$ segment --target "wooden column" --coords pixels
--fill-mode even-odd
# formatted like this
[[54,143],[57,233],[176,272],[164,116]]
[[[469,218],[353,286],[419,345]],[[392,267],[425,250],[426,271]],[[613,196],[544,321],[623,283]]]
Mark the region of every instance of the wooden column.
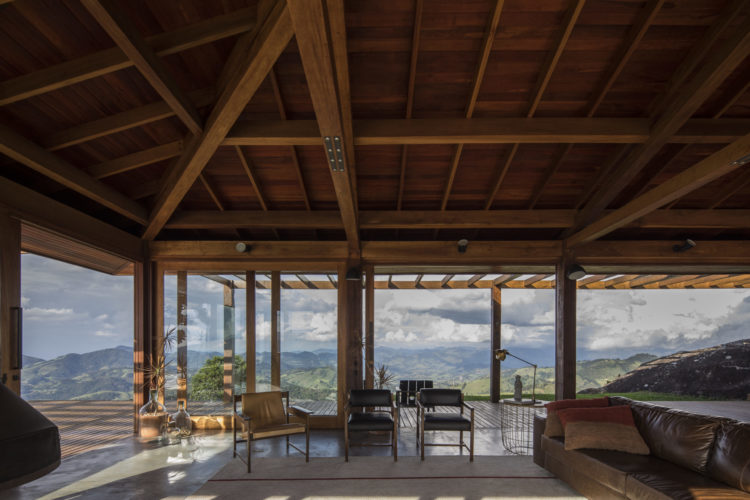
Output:
[[576,281],[568,279],[566,270],[571,263],[568,258],[563,258],[556,266],[555,311],[555,343],[556,347],[555,370],[555,400],[576,398]]
[[187,307],[187,271],[177,271],[177,329],[176,333],[177,351],[177,401],[183,401],[187,409]]
[[157,287],[158,283],[163,281],[163,275],[157,264],[150,260],[148,246],[144,244],[144,251],[143,262],[134,262],[134,348],[133,352],[134,372],[133,402],[134,408],[134,432],[138,433],[138,410],[146,403],[151,383],[144,374],[150,360],[154,354],[154,332],[160,330],[155,326],[162,321],[163,309],[158,308],[163,304],[162,299],[157,293],[157,288],[162,291],[164,287]]
[[501,348],[501,329],[502,317],[501,313],[502,307],[502,289],[498,286],[493,286],[491,290],[491,335],[490,366],[490,400],[495,403],[499,402],[501,388],[501,362],[495,358],[495,351]]
[[0,369],[0,378],[3,384],[20,396],[22,354],[21,350],[22,344],[21,285],[21,233],[19,219],[11,218],[6,212],[0,212]]
[[337,286],[337,329],[338,333],[337,346],[337,413],[339,426],[343,425],[344,409],[348,396],[348,372],[347,365],[349,357],[349,346],[350,342],[347,333],[346,296],[347,283],[345,279],[346,271],[346,264],[343,263],[338,265],[336,282]]
[[348,378],[348,389],[359,389],[363,388],[363,360],[362,309],[362,293],[363,289],[361,280],[355,281],[348,281],[346,286],[347,292],[346,310],[347,316],[347,328],[350,339],[350,356],[349,365],[350,375]]
[[280,287],[280,271],[272,271],[271,282],[271,390],[280,390],[281,385],[280,380]]
[[368,265],[365,270],[366,274],[365,305],[365,314],[366,318],[365,333],[365,389],[374,389],[374,283],[375,279],[373,265]]
[[256,328],[255,295],[255,271],[247,271],[246,274],[246,392],[256,392]]
[[223,380],[223,399],[224,403],[232,403],[234,392],[234,374],[235,336],[235,313],[234,290],[233,285],[223,285],[223,327],[224,349]]

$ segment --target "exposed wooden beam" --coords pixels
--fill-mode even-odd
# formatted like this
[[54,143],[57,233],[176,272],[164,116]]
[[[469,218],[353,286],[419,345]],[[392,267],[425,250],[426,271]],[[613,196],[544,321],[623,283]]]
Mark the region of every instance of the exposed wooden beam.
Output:
[[559,153],[543,174],[533,192],[529,206],[529,209],[533,209],[538,202],[545,188],[553,176],[557,171],[573,147],[573,144],[568,144],[561,147]]
[[420,284],[424,276],[423,274],[418,274],[417,277],[414,282],[414,288],[419,288],[420,286]]
[[690,148],[691,144],[684,144],[676,151],[672,157],[661,165],[654,174],[649,177],[634,196],[637,197],[647,191],[652,184],[656,184],[659,177],[682,155]]
[[[638,144],[650,139],[650,120],[642,118],[617,118],[539,117],[535,118],[474,118],[378,119],[354,120],[353,125],[355,145],[372,146],[387,145],[474,144],[518,144],[602,143]],[[222,145],[267,146],[319,146],[321,131],[314,120],[254,120],[238,122],[224,140]],[[724,144],[746,134],[750,120],[741,118],[723,118],[719,119],[691,119],[673,135],[665,140],[672,143],[710,143]]]
[[[575,219],[575,210],[528,210],[418,211],[360,211],[360,227],[364,229],[423,229],[560,228],[570,227]],[[165,226],[172,229],[285,228],[342,229],[343,225],[338,211],[256,211],[230,210],[222,213],[214,211],[190,211],[176,212]],[[750,210],[657,210],[629,223],[628,227],[657,229],[678,228],[746,228],[750,219]]]
[[453,274],[448,274],[443,277],[440,283],[441,287],[443,287],[447,286],[449,282],[453,279],[455,275]]
[[[357,219],[356,190],[356,177],[354,159],[354,146],[349,95],[349,84],[343,4],[340,0],[330,0],[325,6],[322,0],[289,0],[288,5],[304,70],[321,136],[330,140],[332,144],[338,138],[341,147],[332,146],[329,152],[332,156],[337,148],[345,160],[339,169],[331,167],[331,174],[347,239],[353,253],[359,253],[359,231]],[[333,164],[340,164],[335,159]]]
[[210,197],[219,210],[219,211],[223,212],[226,210],[224,205],[218,196],[215,189],[211,184],[204,174],[200,174],[198,178],[200,182],[204,187],[208,193]]
[[483,278],[487,274],[476,274],[467,280],[467,286],[470,288],[474,286],[479,280]]
[[695,43],[685,56],[682,63],[672,75],[661,93],[652,101],[649,111],[649,116],[658,116],[668,108],[669,97],[675,94],[702,62],[704,58],[712,51],[716,51],[715,43],[719,40],[723,33],[746,8],[746,0],[733,0],[697,43]]
[[[419,47],[423,5],[423,0],[416,0],[415,5],[414,24],[412,36],[409,74],[407,88],[406,119],[410,119],[412,116],[416,75],[416,69]],[[403,203],[403,196],[405,181],[406,166],[408,154],[408,146],[404,145],[402,149],[400,168],[400,173],[397,198],[397,210],[401,210]]]
[[316,289],[319,287],[318,286],[302,274],[295,274],[296,277],[309,289]]
[[239,39],[229,60],[235,67],[227,69],[227,74],[231,75],[222,90],[201,134],[187,144],[184,152],[169,173],[158,196],[143,238],[151,240],[158,234],[221,143],[232,126],[267,74],[278,57],[288,44],[293,34],[290,17],[284,1],[278,1],[261,26],[252,33],[245,35]]
[[600,214],[658,152],[668,141],[670,136],[676,133],[687,121],[707,98],[709,98],[738,65],[742,63],[750,53],[750,30],[740,27],[735,35],[725,42],[711,54],[707,60],[701,63],[701,67],[693,78],[680,90],[667,97],[666,111],[653,121],[650,138],[644,143],[635,147],[626,157],[619,166],[615,168],[611,177],[591,198],[581,214],[581,224],[588,224]]
[[143,250],[141,240],[134,236],[89,215],[4,178],[0,177],[0,206],[4,206],[11,215],[29,224],[39,226],[117,256],[136,262],[143,261]]
[[[473,79],[469,100],[465,112],[465,116],[467,119],[472,117],[483,80],[489,58],[495,39],[499,23],[500,17],[504,4],[504,0],[496,0],[485,31],[482,46]],[[445,186],[441,203],[440,209],[445,210],[451,191],[463,149],[463,144],[459,143],[455,147],[451,161],[448,178]]]
[[157,55],[140,34],[126,14],[113,2],[109,0],[81,0],[83,5],[115,42],[145,78],[193,134],[199,134],[202,130],[202,120],[196,109],[184,93]]
[[607,275],[600,274],[596,274],[579,280],[577,280],[577,285],[579,288],[599,281],[607,277]]
[[750,154],[750,134],[740,139],[701,161],[648,192],[584,228],[566,239],[566,243],[569,248],[594,240],[619,228],[638,218],[643,216],[672,201],[732,171],[740,166],[739,159]]
[[331,276],[333,275],[328,274],[326,275],[333,288],[337,288],[338,287],[336,279]]
[[695,285],[703,284],[704,283],[708,283],[728,277],[730,276],[726,274],[720,275],[712,275],[697,277],[687,280],[683,280],[678,283],[675,283],[670,286],[670,288],[691,288]]
[[519,143],[512,144],[512,146],[508,154],[505,156],[502,167],[499,169],[491,189],[484,206],[484,210],[489,210],[491,207],[503,182],[506,175],[519,148]]
[[525,287],[529,287],[534,284],[541,281],[550,276],[549,274],[537,274],[523,281],[523,286]]
[[[126,130],[174,116],[174,112],[164,101],[160,101],[75,126],[54,133],[43,139],[41,144],[48,150],[53,151],[89,141],[94,139]],[[194,106],[198,108],[204,107],[212,103],[215,97],[213,89],[205,89],[191,92],[187,94]]]
[[734,196],[745,188],[750,184],[750,170],[746,171],[736,182],[729,184],[715,197],[713,202],[709,208],[714,209],[721,205],[730,198]]
[[[0,83],[0,106],[11,103],[133,66],[133,62],[118,48],[112,48],[23,75]],[[252,29],[255,24],[256,16],[254,8],[246,8],[211,19],[183,27],[173,31],[152,36],[145,38],[148,44],[157,55],[162,57],[239,34]]]
[[493,285],[495,286],[499,286],[504,284],[515,279],[521,275],[515,274],[503,274],[493,280]]
[[571,35],[576,22],[585,4],[585,0],[571,0],[570,4],[562,23],[563,29],[559,34],[558,38],[555,44],[555,50],[548,53],[547,58],[538,77],[532,99],[526,113],[526,117],[532,117],[535,113],[555,69]]
[[180,155],[183,149],[183,141],[176,141],[171,143],[165,144],[117,158],[89,167],[89,172],[94,178],[99,179],[111,176],[164,160],[172,158]]
[[43,149],[4,125],[0,124],[0,152],[63,185],[87,197],[108,208],[141,224],[146,224],[148,219],[146,209],[131,199],[53,154]]
[[[291,157],[293,165],[300,187],[303,198],[304,205],[307,210],[311,210],[311,207],[297,153],[296,148],[292,145],[290,148]],[[279,111],[282,120],[287,120],[287,115],[280,89],[275,71],[272,67],[269,73],[270,80]]]
[[666,272],[667,266],[669,274],[682,274],[687,273],[706,274],[706,265],[715,268],[719,266],[737,266],[744,271],[750,263],[750,241],[734,240],[696,240],[696,247],[687,252],[674,252],[673,246],[680,241],[662,241],[642,240],[621,241],[599,240],[575,249],[576,260],[587,270],[591,267],[625,265],[640,269],[651,269],[651,272]]
[[595,92],[596,97],[592,102],[587,112],[587,117],[592,117],[596,112],[603,101],[606,95],[635,51],[663,4],[665,0],[649,0],[647,4],[643,7],[638,17],[631,27],[626,37],[618,49],[617,53],[613,59],[616,63],[602,78],[599,83]]
[[578,200],[575,207],[576,209],[580,209],[590,198],[593,194],[610,175],[611,173],[629,150],[630,146],[626,144],[620,145],[608,159],[606,163],[599,169],[594,180],[588,184],[588,186],[581,195]]

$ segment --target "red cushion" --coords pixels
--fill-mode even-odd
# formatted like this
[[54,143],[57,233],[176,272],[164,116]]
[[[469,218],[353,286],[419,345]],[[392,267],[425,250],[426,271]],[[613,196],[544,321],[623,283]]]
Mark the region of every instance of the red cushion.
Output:
[[567,399],[555,401],[546,404],[545,406],[549,412],[555,412],[559,410],[570,408],[581,408],[604,407],[609,407],[609,398],[605,396],[601,398],[585,399]]
[[602,422],[613,423],[631,426],[635,426],[631,408],[627,405],[614,406],[603,408],[574,408],[564,409],[557,412],[558,417],[562,424],[564,429],[569,422]]
[[568,399],[551,402],[546,404],[547,412],[547,417],[544,435],[550,437],[561,437],[565,434],[557,415],[558,411],[566,408],[599,407],[607,407],[609,404],[609,397],[601,397],[603,398],[583,399]]

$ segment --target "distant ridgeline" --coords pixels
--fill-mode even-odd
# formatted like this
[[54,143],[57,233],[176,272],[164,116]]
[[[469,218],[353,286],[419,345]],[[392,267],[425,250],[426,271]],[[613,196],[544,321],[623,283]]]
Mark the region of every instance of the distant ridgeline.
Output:
[[750,339],[742,339],[734,342],[692,351],[685,351],[654,359],[604,386],[587,392],[624,392],[647,391],[723,399],[745,399],[750,392]]
[[[650,354],[638,354],[625,359],[600,359],[577,362],[577,389],[583,392],[622,392],[649,391],[724,398],[745,398],[750,391],[750,339],[694,351],[678,353],[659,358]],[[69,354],[50,360],[25,357],[22,378],[22,397],[31,400],[58,400],[72,399],[127,400],[132,398],[132,383],[133,355],[130,347],[122,346],[83,354]],[[399,379],[431,379],[439,386],[461,388],[467,395],[489,395],[489,349],[484,345],[409,350],[381,347],[376,349],[376,366],[385,365],[393,377],[391,388],[395,389]],[[299,399],[334,399],[337,387],[336,352],[332,350],[281,352],[282,386]],[[517,368],[503,369],[501,376],[501,393],[512,393],[515,376],[520,374],[525,390],[531,390],[533,374],[532,367],[515,365]],[[201,368],[208,368],[221,353],[190,350],[188,354],[189,372],[189,391],[193,386],[193,379]],[[540,366],[537,371],[537,393],[554,393],[554,368]],[[258,383],[264,383],[270,374],[271,355],[267,351],[257,354]],[[516,350],[524,359],[539,360],[533,354]],[[173,361],[168,371],[176,372],[173,352],[166,358]],[[221,377],[216,377],[216,394],[220,394]]]

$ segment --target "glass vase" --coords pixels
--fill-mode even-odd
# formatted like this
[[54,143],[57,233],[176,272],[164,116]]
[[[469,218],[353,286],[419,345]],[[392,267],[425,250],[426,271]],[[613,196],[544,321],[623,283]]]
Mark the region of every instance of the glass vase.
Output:
[[171,415],[172,421],[179,437],[187,437],[191,435],[192,429],[192,423],[189,415],[185,409],[184,401],[178,401],[178,411]]
[[139,411],[139,436],[144,439],[151,439],[160,438],[166,433],[167,419],[167,413],[165,407],[157,399],[156,390],[151,390],[149,400],[146,404],[141,407]]

